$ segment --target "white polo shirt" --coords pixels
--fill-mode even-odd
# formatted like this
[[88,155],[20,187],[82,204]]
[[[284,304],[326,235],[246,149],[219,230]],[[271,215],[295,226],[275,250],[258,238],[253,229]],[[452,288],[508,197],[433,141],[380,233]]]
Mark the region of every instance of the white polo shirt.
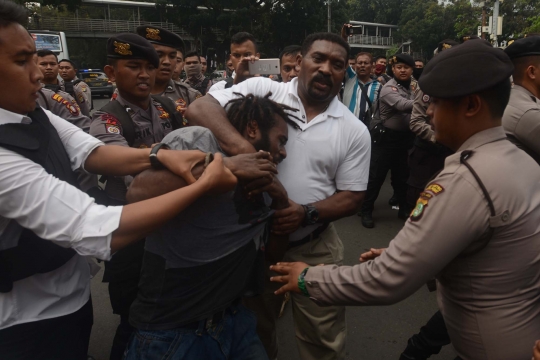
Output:
[[[221,90],[210,90],[210,94],[224,106],[231,100],[238,97],[233,93],[252,94],[262,97],[271,91],[273,101],[298,109],[298,112],[289,112],[303,121],[290,118],[299,124],[300,130],[288,125],[287,157],[278,167],[278,177],[288,193],[289,198],[298,204],[308,204],[323,200],[333,195],[337,190],[348,191],[363,191],[367,190],[370,159],[371,141],[369,132],[364,124],[360,121],[335,97],[325,111],[306,123],[306,113],[297,92],[298,77],[287,83],[279,83],[263,77],[256,77],[244,81],[230,88]],[[316,229],[320,224],[299,229],[290,236],[290,241],[298,241]]]

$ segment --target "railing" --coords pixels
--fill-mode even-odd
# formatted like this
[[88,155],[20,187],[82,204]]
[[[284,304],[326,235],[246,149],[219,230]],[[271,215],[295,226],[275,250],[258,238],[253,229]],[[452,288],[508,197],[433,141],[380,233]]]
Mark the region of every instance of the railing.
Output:
[[394,44],[393,37],[368,36],[362,35],[354,35],[351,37],[349,37],[349,43],[352,44],[368,45],[389,46],[393,46]]
[[69,32],[99,32],[112,33],[135,32],[137,27],[141,25],[148,25],[160,27],[175,33],[181,36],[189,36],[189,34],[183,29],[171,23],[138,21],[113,20],[95,19],[81,19],[59,18],[43,18],[37,23],[33,23],[29,24],[29,29],[35,30],[40,29]]

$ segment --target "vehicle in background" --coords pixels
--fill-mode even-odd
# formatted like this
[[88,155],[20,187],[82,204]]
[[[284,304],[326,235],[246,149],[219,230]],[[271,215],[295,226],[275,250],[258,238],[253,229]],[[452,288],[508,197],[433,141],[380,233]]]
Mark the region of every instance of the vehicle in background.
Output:
[[45,30],[29,30],[30,33],[35,42],[36,46],[36,50],[42,50],[46,49],[50,50],[56,54],[59,60],[65,59],[69,59],[69,55],[65,33]]
[[79,78],[83,80],[90,88],[92,95],[103,95],[111,97],[113,95],[115,88],[114,84],[108,78],[106,74],[99,69],[84,69],[79,71]]

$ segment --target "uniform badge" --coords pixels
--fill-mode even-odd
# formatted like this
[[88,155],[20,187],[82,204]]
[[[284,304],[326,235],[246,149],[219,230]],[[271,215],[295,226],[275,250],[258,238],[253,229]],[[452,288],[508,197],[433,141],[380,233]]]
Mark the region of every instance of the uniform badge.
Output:
[[101,117],[101,121],[102,121],[106,124],[117,126],[121,125],[120,124],[118,120],[113,116],[109,114],[103,114]]
[[444,189],[441,185],[434,183],[432,184],[430,184],[426,189],[426,191],[429,191],[435,195],[437,195],[442,192],[444,191]]
[[442,48],[444,49],[448,49],[452,48],[452,45],[445,43],[443,43]]
[[160,30],[158,29],[146,28],[146,33],[147,31],[146,37],[147,39],[156,40],[161,40],[161,37],[159,36]]
[[82,84],[81,88],[83,92],[86,92],[87,90],[87,86],[83,85]]
[[128,49],[130,49],[130,44],[114,41],[114,45],[115,47],[114,52],[115,52],[123,56],[132,55],[132,52]]
[[54,95],[53,93],[52,99],[66,107],[72,115],[76,116],[80,113],[80,109],[76,103],[76,101],[74,104],[65,99],[61,96],[55,93]]
[[428,205],[429,198],[423,197],[421,195],[417,201],[415,208],[413,210],[410,215],[410,220],[412,221],[416,221],[420,220],[423,214],[425,209]]
[[425,103],[429,103],[430,101],[430,97],[431,96],[424,94],[422,98],[423,102]]
[[120,130],[119,126],[109,124],[105,124],[106,131],[107,133],[116,134],[121,134],[121,130]]
[[81,94],[80,93],[78,97],[79,103],[84,103],[85,101],[84,96]]
[[390,88],[394,91],[398,91],[399,90],[395,87],[393,86]]

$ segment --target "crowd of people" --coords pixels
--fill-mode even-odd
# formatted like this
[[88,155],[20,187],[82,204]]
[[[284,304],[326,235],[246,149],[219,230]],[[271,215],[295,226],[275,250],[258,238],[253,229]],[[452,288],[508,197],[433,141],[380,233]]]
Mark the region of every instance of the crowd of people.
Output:
[[[100,268],[93,259],[103,260],[112,310],[120,317],[109,359],[279,359],[276,323],[285,302],[291,302],[300,359],[344,359],[347,336],[346,306],[385,305],[402,301],[425,284],[438,293],[439,310],[405,345],[399,360],[426,359],[451,342],[460,359],[540,359],[540,262],[540,104],[540,36],[517,40],[503,51],[481,39],[443,40],[430,62],[399,53],[387,58],[362,51],[352,56],[345,24],[340,34],[318,33],[308,35],[302,45],[285,45],[280,54],[280,75],[273,79],[249,73],[249,64],[260,59],[256,38],[244,31],[232,36],[225,79],[216,82],[205,77],[207,59],[186,48],[180,36],[160,27],[140,26],[135,33],[117,34],[108,39],[106,74],[117,86],[111,101],[99,109],[92,109],[91,89],[76,77],[76,64],[48,50],[37,50],[26,28],[27,9],[8,0],[0,0],[0,60],[6,70],[0,81],[0,359],[86,360],[93,320],[90,280]],[[360,255],[360,265],[343,266],[344,247],[333,222],[358,213],[365,228],[374,228],[374,205],[389,170],[402,229],[385,249],[372,249]]]

